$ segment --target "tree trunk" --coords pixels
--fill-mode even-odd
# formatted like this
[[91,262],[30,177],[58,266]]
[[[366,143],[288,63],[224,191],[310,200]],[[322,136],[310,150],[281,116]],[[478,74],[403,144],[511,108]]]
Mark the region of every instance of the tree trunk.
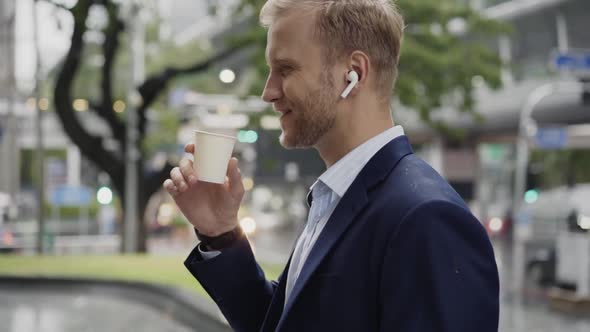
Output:
[[[145,215],[147,204],[154,192],[147,192],[145,186],[144,175],[142,170],[144,161],[141,157],[137,164],[139,177],[138,185],[135,189],[137,197],[137,210],[135,214],[137,218],[135,221],[137,232],[137,236],[136,241],[139,254],[147,252],[147,235],[145,221]],[[114,184],[114,186],[120,198],[122,211],[126,211],[129,207],[127,205],[125,191],[126,193],[125,183],[123,180],[122,183]],[[120,249],[123,254],[124,251],[124,243],[126,239],[125,223],[126,221],[123,216],[119,233],[122,240]]]

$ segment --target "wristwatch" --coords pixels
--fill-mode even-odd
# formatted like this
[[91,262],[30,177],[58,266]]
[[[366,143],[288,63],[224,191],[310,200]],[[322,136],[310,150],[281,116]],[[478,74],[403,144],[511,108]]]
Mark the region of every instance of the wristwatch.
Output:
[[243,232],[239,226],[237,226],[232,230],[217,236],[213,237],[208,236],[201,234],[195,227],[195,232],[197,237],[200,241],[202,249],[209,251],[220,250],[230,247],[235,243],[243,236]]

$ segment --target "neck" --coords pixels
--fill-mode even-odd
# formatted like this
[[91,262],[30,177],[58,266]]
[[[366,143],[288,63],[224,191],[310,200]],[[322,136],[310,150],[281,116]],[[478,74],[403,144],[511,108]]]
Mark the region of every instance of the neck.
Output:
[[338,110],[342,111],[336,119],[333,128],[323,136],[314,147],[319,153],[327,168],[331,167],[335,163],[351,151],[365,142],[383,132],[395,126],[388,105],[380,105],[372,108],[362,107],[354,107],[349,110]]

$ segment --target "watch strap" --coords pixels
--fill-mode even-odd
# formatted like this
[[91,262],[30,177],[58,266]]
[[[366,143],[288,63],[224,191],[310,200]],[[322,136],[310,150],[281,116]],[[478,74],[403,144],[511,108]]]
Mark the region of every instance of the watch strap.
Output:
[[232,230],[224,233],[217,236],[212,237],[201,234],[195,227],[195,232],[198,239],[200,240],[202,249],[210,251],[217,250],[221,250],[230,247],[234,244],[244,235],[243,232],[239,226],[237,226]]

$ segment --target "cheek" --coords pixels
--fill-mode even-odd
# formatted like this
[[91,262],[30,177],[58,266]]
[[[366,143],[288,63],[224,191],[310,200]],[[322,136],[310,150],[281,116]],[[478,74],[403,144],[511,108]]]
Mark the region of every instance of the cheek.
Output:
[[289,102],[300,104],[304,100],[307,95],[308,91],[313,91],[313,83],[308,81],[302,75],[294,74],[288,77],[283,80],[283,88],[284,94],[286,98]]
[[298,98],[300,87],[300,86],[295,80],[291,79],[285,79],[283,82],[283,89],[285,97],[290,101],[291,101],[295,100],[300,98]]

